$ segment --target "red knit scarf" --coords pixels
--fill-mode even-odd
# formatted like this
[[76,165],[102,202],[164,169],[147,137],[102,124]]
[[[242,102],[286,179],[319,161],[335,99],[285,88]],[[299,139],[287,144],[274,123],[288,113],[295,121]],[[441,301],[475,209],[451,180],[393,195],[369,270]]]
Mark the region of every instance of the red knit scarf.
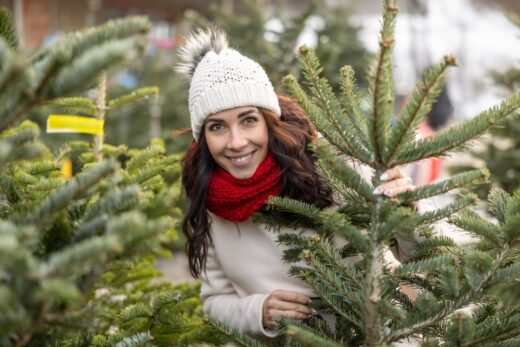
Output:
[[258,211],[270,196],[278,196],[281,192],[281,171],[271,154],[268,154],[256,170],[252,177],[242,180],[236,178],[219,166],[215,168],[210,179],[206,203],[207,209],[218,216],[226,220],[231,221],[243,222],[248,220],[254,212]]

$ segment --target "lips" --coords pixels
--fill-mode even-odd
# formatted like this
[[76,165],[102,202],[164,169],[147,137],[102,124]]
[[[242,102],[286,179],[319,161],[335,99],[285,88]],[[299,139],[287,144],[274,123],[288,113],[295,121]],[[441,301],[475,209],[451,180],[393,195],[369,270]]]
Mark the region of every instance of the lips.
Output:
[[235,167],[244,167],[248,165],[251,161],[251,159],[254,153],[254,151],[245,155],[237,157],[228,157],[228,158]]

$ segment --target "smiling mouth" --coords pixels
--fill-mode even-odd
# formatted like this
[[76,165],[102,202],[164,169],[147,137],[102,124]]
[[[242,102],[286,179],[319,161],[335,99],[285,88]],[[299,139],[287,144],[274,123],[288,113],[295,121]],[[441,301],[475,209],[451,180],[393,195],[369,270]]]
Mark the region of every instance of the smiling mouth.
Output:
[[254,151],[239,157],[228,157],[232,164],[239,167],[242,167],[248,164],[253,155],[255,151]]

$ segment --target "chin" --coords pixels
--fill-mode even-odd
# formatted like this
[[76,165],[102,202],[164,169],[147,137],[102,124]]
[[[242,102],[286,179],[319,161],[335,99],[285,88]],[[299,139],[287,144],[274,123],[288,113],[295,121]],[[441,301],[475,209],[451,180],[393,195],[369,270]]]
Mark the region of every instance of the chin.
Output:
[[252,171],[250,170],[246,172],[240,172],[232,171],[228,172],[234,177],[237,179],[244,180],[252,177],[255,171],[254,170]]

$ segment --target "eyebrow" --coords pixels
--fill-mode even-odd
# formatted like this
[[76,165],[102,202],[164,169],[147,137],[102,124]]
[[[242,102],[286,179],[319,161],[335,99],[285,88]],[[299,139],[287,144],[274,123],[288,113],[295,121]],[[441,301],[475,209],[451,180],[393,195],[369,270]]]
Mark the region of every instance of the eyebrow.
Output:
[[[239,116],[236,116],[240,119],[253,113],[259,112],[255,109],[254,108],[243,111],[237,115]],[[222,122],[226,122],[222,119],[218,118],[209,118],[205,121],[208,122],[213,122],[217,123]]]

